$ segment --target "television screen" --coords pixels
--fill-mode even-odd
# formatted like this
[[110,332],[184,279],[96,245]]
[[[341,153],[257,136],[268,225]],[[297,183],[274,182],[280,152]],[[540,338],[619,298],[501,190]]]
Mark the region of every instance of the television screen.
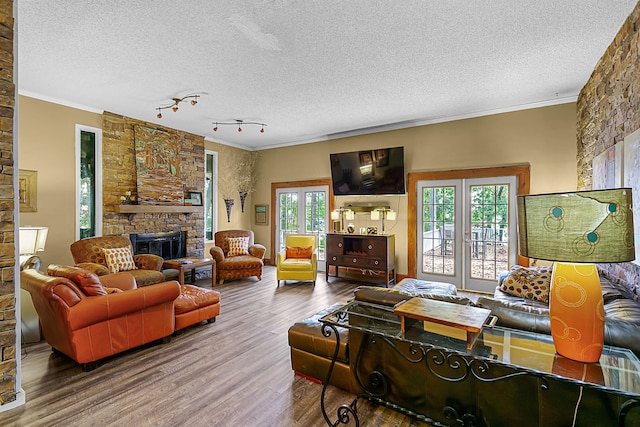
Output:
[[330,154],[332,183],[334,195],[374,195],[405,194],[404,147],[399,147]]

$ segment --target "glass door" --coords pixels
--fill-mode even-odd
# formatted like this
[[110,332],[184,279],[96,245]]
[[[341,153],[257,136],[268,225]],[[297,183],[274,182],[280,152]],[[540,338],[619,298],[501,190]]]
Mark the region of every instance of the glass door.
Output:
[[499,274],[507,269],[516,261],[516,201],[516,177],[497,177],[495,178],[463,179],[440,181],[419,181],[418,186],[418,233],[417,240],[418,279],[454,283],[459,289],[493,292]]
[[313,234],[317,235],[318,247],[317,253],[318,259],[318,270],[325,271],[326,249],[326,238],[328,219],[328,186],[313,187],[285,188],[276,190],[277,205],[276,210],[278,217],[276,221],[277,226],[276,235],[276,247],[278,252],[285,249],[285,240],[284,236],[288,233],[302,233]]

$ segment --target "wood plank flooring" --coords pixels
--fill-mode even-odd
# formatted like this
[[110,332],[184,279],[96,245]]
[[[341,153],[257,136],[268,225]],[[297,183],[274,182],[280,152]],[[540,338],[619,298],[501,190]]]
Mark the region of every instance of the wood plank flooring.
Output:
[[[173,337],[170,343],[147,345],[104,360],[92,372],[83,372],[80,366],[65,356],[55,352],[44,342],[24,346],[22,350],[22,386],[26,394],[26,405],[0,413],[0,426],[293,426],[308,427],[325,425],[320,408],[321,385],[294,375],[290,363],[287,330],[295,321],[303,319],[336,302],[346,302],[359,284],[332,278],[326,283],[323,274],[319,274],[315,288],[310,282],[290,282],[276,286],[274,266],[266,266],[261,282],[253,278],[230,281],[215,287],[221,294],[221,313],[215,323],[196,325]],[[362,426],[422,427],[426,424],[389,409],[360,400],[357,407]],[[331,386],[327,392],[326,406],[333,421],[338,405],[351,403],[354,396]],[[196,282],[201,287],[211,287],[210,278]]]

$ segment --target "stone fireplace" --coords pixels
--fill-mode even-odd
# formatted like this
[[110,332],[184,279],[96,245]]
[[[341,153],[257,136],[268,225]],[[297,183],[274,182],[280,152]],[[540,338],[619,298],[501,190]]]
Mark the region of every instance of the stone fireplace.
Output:
[[137,120],[108,112],[102,114],[103,148],[103,235],[137,235],[151,233],[172,233],[177,231],[185,234],[184,256],[204,257],[204,209],[184,209],[178,206],[139,205],[133,213],[122,209],[127,205],[120,205],[120,197],[129,192],[137,199],[137,187],[135,157],[134,126],[141,125],[156,128],[168,133],[180,146],[180,156],[182,187],[182,192],[204,192],[204,137]]

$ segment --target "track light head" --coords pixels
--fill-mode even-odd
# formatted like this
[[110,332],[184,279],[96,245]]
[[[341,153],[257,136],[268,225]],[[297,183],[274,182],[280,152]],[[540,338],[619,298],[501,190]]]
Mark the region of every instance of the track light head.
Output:
[[161,106],[156,108],[158,111],[157,118],[162,118],[161,110],[171,108],[172,112],[177,112],[179,109],[179,104],[185,100],[190,99],[191,106],[195,106],[200,95],[195,94],[193,95],[188,95],[184,97],[180,98],[172,98],[173,103],[169,105]]
[[213,122],[214,126],[212,131],[217,132],[219,125],[233,125],[237,126],[237,132],[243,132],[243,126],[248,125],[259,125],[260,127],[259,133],[264,133],[265,131],[266,124],[257,122],[248,122],[238,119],[234,120],[236,121],[230,122]]

